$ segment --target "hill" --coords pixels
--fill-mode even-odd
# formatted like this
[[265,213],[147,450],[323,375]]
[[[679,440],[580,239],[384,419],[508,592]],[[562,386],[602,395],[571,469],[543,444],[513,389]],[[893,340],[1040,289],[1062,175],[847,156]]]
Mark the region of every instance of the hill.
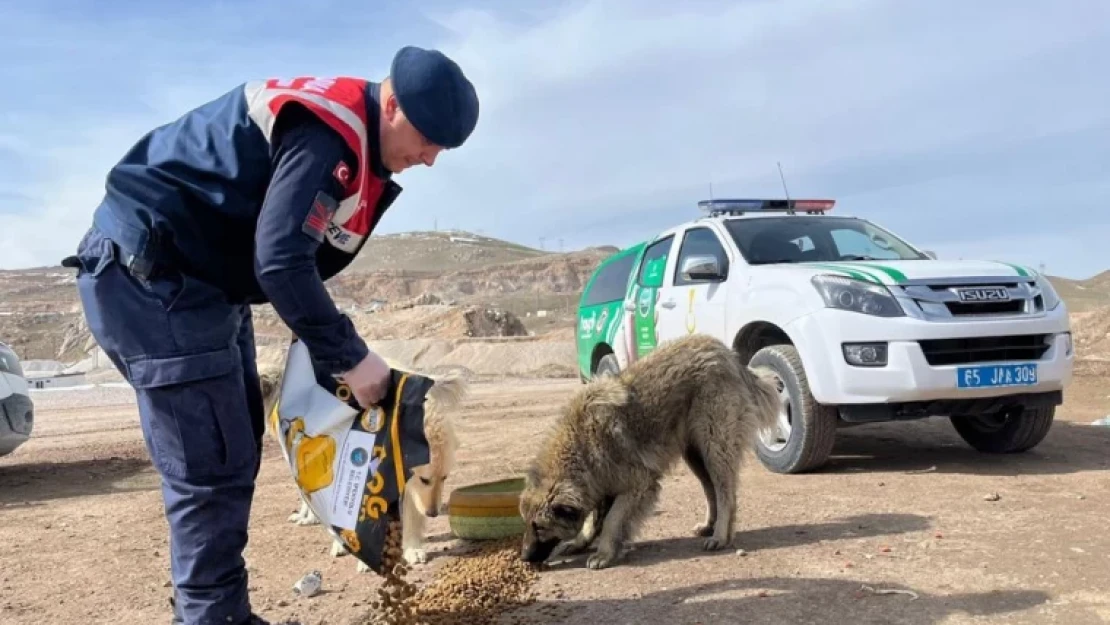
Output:
[[1103,307],[1110,306],[1110,269],[1085,280],[1076,280],[1065,278],[1049,276],[1050,281],[1062,299],[1067,305],[1070,312],[1077,313],[1089,311]]
[[[339,307],[349,314],[368,338],[408,339],[433,337],[452,338],[510,334],[541,334],[573,327],[573,312],[582,288],[599,261],[617,250],[609,246],[562,253],[540,250],[503,240],[460,231],[442,232],[412,232],[372,237],[349,269],[326,284]],[[22,358],[73,362],[83,359],[90,344],[75,286],[74,271],[59,266],[13,271],[0,271],[0,336],[15,348]],[[271,306],[255,306],[255,325],[260,344],[283,340],[289,334]],[[420,298],[439,307],[415,310],[410,304]]]
[[372,271],[393,270],[441,272],[453,268],[476,268],[488,265],[546,256],[547,252],[507,241],[463,231],[435,231],[431,232],[409,232],[371,237],[349,269],[356,271]]
[[[326,285],[340,307],[351,316],[367,338],[396,341],[420,338],[472,338],[476,336],[534,334],[572,340],[575,308],[582,289],[596,265],[618,249],[608,246],[565,252],[553,252],[463,231],[410,232],[372,237],[349,269]],[[81,315],[72,271],[58,266],[14,271],[0,271],[0,338],[11,343],[23,358],[74,362],[83,358],[91,343]],[[1110,313],[1110,270],[1085,280],[1049,277],[1071,311],[1076,314],[1089,348],[1102,352],[1104,331],[1092,324]],[[255,323],[260,345],[284,342],[288,332],[270,306],[255,307]],[[412,303],[435,304],[429,308]]]

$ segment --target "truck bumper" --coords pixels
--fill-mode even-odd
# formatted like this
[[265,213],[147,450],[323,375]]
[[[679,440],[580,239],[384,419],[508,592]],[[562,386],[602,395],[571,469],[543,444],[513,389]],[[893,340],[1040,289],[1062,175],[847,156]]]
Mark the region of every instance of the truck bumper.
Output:
[[[854,408],[842,411],[847,415],[854,411],[861,420],[879,420],[883,414],[897,419],[901,410],[907,418],[916,413],[948,414],[991,411],[982,409],[1022,402],[1028,404],[1060,404],[1063,389],[1071,380],[1074,352],[1066,309],[1062,305],[1043,316],[1019,319],[963,320],[957,323],[932,322],[908,318],[883,319],[850,312],[826,309],[796,319],[784,328],[799,351],[813,396],[820,403]],[[964,366],[1022,364],[1036,364],[1036,383],[1006,386],[959,388],[957,375]],[[866,367],[849,364],[844,355],[844,343],[885,343],[888,357],[885,365]],[[868,404],[908,404],[904,406],[865,409]]]
[[0,457],[9,454],[29,439],[33,428],[33,404],[29,397],[17,394],[13,394],[0,401]]
[[0,373],[0,456],[8,455],[28,440],[32,433],[34,421],[34,409],[33,402],[29,396],[25,394],[25,387],[20,387],[23,393],[14,392],[13,385],[8,381],[7,374]]

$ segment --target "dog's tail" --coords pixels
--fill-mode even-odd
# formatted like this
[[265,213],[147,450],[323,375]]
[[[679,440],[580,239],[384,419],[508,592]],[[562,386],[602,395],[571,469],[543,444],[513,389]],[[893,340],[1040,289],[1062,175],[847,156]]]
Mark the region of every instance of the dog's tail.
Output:
[[446,408],[454,408],[461,404],[469,390],[469,384],[464,376],[459,373],[454,372],[446,374],[434,376],[434,384],[428,394],[428,398],[434,400],[439,407]]
[[283,372],[280,368],[265,369],[259,372],[259,377],[262,394],[265,402],[269,403],[279,388],[281,379]]

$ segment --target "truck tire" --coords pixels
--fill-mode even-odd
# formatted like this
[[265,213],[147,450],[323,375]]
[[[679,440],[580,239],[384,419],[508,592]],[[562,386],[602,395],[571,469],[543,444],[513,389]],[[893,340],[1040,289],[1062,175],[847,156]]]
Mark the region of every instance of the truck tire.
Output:
[[[773,472],[783,474],[795,474],[817,469],[826,463],[835,442],[838,416],[836,408],[817,403],[809,389],[807,377],[797,350],[792,344],[768,346],[758,351],[750,360],[749,366],[753,368],[764,367],[772,372],[783,396],[782,408],[786,412],[779,418],[787,420],[789,432],[784,445],[768,444],[767,432],[761,432],[756,441],[756,454],[765,467]],[[774,433],[781,435],[781,430]]]
[[1043,440],[1051,428],[1055,414],[1055,406],[1028,408],[990,415],[954,415],[949,418],[956,431],[965,442],[978,451],[986,453],[1019,453],[1032,449]]
[[593,376],[599,377],[614,376],[619,373],[619,364],[615,355],[610,353],[602,357],[599,361]]

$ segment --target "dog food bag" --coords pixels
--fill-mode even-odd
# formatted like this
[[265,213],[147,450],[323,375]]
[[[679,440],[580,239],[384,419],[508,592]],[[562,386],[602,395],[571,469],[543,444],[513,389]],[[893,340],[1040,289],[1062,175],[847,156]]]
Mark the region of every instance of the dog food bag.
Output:
[[343,542],[351,553],[380,575],[385,575],[383,559],[389,521],[400,522],[400,501],[413,467],[430,462],[430,448],[424,433],[424,400],[434,381],[427,377],[392,369],[390,385],[380,405],[362,409],[346,386],[320,369],[301,340],[294,340],[288,351],[279,394],[270,413],[270,425],[303,499],[330,534]]

